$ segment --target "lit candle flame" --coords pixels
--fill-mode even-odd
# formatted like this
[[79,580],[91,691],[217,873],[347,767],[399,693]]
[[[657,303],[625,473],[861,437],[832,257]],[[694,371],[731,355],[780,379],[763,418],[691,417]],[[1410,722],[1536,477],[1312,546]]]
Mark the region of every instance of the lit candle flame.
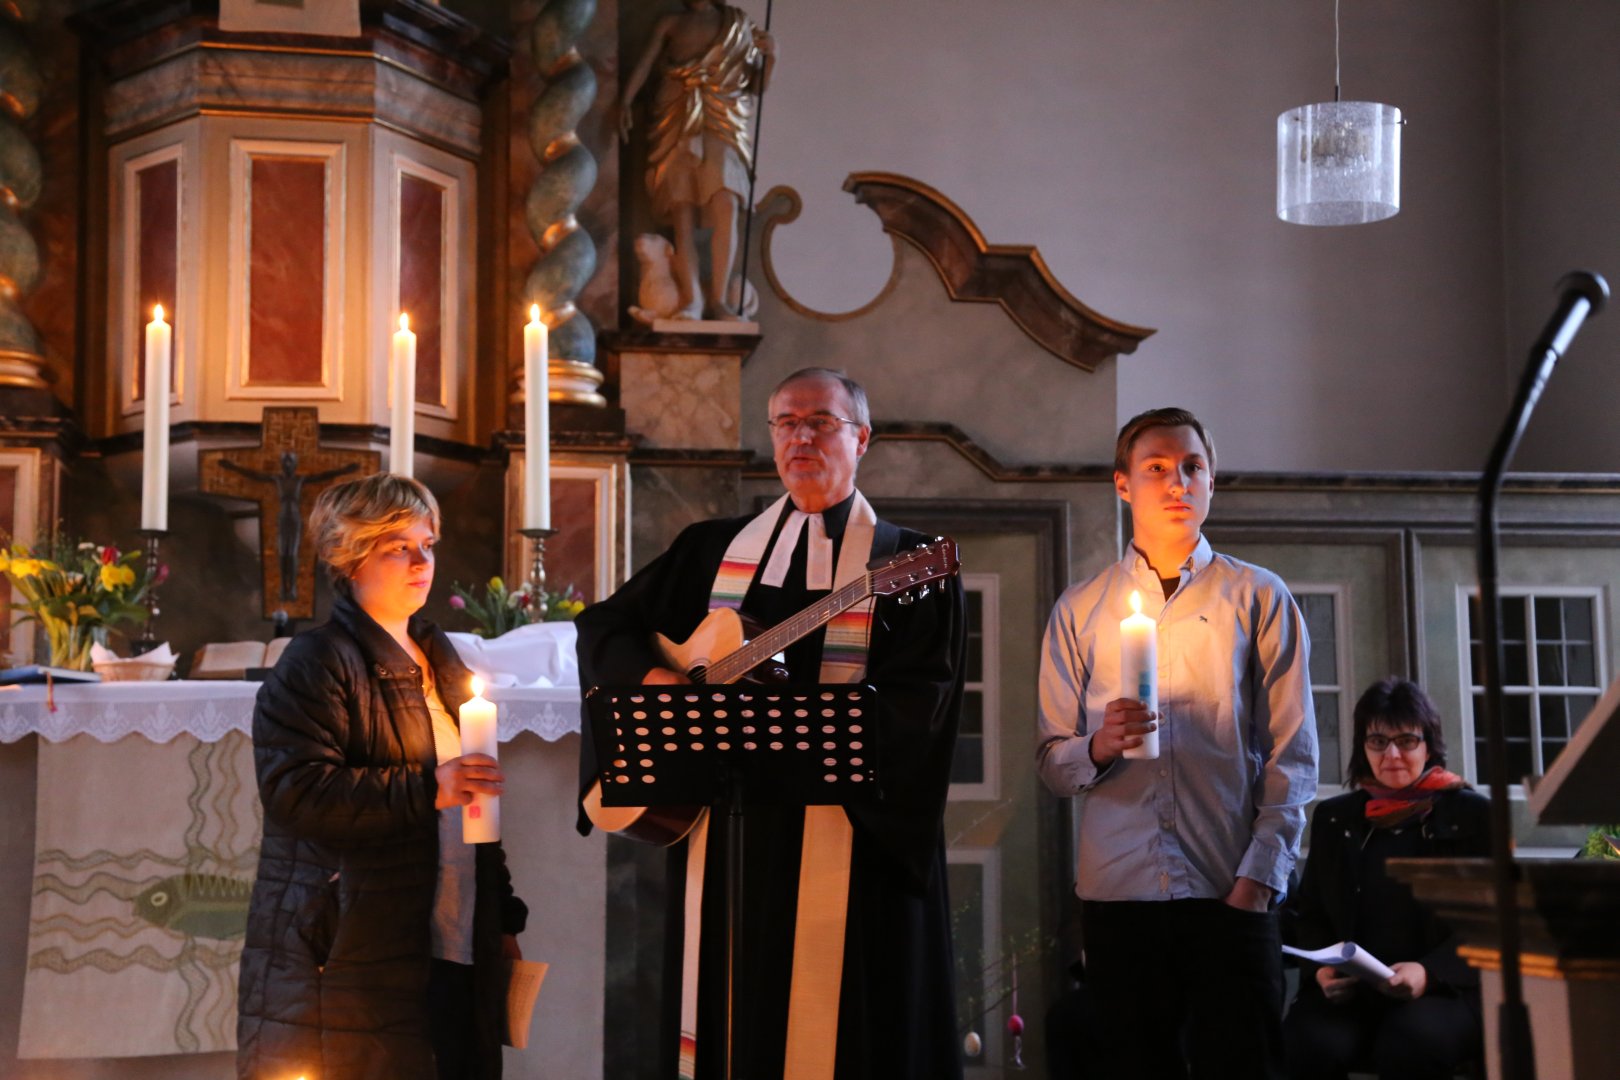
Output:
[[160,323],[164,321],[164,310],[161,304],[154,305],[153,314],[153,321]]
[[471,680],[471,688],[474,697],[481,697],[484,686],[483,681],[478,676],[473,676]]
[[541,316],[540,307],[537,303],[531,305],[530,312],[530,323],[541,323]]
[[1132,591],[1129,602],[1134,614],[1140,614],[1142,610],[1142,603],[1140,591]]
[[401,313],[399,317],[399,327],[401,331],[409,331],[408,313]]

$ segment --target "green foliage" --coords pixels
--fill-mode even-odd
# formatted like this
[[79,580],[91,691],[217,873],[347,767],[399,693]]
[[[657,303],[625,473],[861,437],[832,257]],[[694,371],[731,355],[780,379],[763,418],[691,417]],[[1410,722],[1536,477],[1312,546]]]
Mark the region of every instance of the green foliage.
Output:
[[584,607],[582,596],[571,584],[558,594],[536,589],[530,581],[510,590],[500,576],[491,578],[482,588],[482,596],[456,582],[452,587],[451,607],[466,613],[474,623],[473,632],[484,638],[495,638],[519,627],[545,621],[571,621]]
[[1602,825],[1594,827],[1588,835],[1578,857],[1620,860],[1620,825]]
[[[90,641],[106,645],[108,632],[144,622],[149,617],[143,602],[153,582],[148,579],[140,550],[121,552],[113,546],[73,540],[59,533],[50,542],[35,548],[15,543],[0,549],[0,571],[6,574],[19,600],[10,606],[23,615],[18,622],[37,621],[51,640],[53,664],[71,657],[75,666],[86,664]],[[167,567],[158,568],[158,582],[167,575]]]

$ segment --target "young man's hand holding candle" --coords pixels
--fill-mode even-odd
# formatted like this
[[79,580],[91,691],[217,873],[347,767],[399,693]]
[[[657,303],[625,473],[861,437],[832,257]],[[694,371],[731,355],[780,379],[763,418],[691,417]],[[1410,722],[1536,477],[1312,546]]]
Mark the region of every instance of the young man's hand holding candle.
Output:
[[1144,702],[1134,699],[1123,698],[1110,701],[1106,707],[1102,723],[1090,742],[1089,752],[1094,764],[1101,768],[1110,764],[1127,750],[1142,747],[1148,733],[1158,730],[1156,718]]

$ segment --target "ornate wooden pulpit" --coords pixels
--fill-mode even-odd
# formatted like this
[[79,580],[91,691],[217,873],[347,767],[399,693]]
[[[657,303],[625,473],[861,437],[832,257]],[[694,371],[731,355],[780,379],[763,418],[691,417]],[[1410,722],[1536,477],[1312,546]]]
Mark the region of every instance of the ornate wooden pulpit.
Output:
[[[1517,893],[1523,944],[1524,999],[1530,1013],[1537,1080],[1609,1080],[1620,1075],[1620,859],[1519,859]],[[1502,990],[1490,860],[1391,859],[1391,875],[1411,884],[1417,897],[1458,928],[1465,941],[1458,953],[1481,972],[1486,1031],[1487,1066],[1492,1080],[1500,1076],[1495,1026]],[[1531,785],[1528,807],[1542,824],[1587,824],[1620,822],[1620,682],[1614,682],[1547,772]]]

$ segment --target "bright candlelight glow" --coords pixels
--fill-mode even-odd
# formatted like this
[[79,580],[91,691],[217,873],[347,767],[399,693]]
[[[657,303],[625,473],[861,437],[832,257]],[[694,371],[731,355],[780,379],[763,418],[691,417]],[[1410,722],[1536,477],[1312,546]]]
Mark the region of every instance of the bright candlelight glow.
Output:
[[523,517],[524,529],[549,529],[551,525],[551,497],[549,467],[549,335],[538,304],[530,306],[530,320],[524,327],[525,401],[525,453]]
[[144,360],[143,471],[141,526],[143,530],[163,531],[167,530],[170,422],[170,395],[172,383],[172,327],[165,322],[162,305],[154,305],[153,319],[146,327]]
[[[462,755],[483,754],[498,760],[498,707],[482,696],[484,685],[482,679],[473,676],[470,686],[474,696],[459,707],[459,723]],[[470,803],[462,807],[462,822],[463,840],[467,843],[485,843],[500,840],[500,796],[476,793]]]
[[[1150,712],[1158,712],[1157,673],[1157,622],[1142,612],[1143,602],[1139,591],[1132,591],[1129,601],[1133,613],[1120,623],[1121,662],[1121,696],[1141,701]],[[1159,732],[1155,730],[1144,735],[1142,746],[1123,750],[1122,756],[1128,759],[1156,759],[1159,755]]]
[[414,432],[416,396],[416,335],[410,331],[408,314],[402,312],[399,317],[399,330],[393,335],[390,365],[390,416],[389,471],[397,475],[408,477],[413,476],[414,456]]

